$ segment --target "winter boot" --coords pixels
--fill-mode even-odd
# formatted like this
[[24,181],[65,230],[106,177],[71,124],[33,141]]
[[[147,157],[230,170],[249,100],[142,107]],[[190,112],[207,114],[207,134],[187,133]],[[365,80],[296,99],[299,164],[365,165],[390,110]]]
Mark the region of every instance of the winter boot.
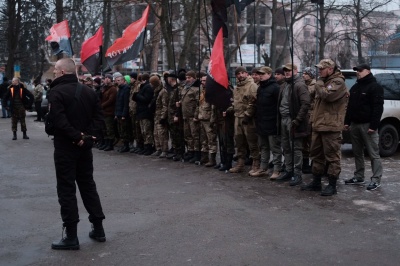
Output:
[[113,141],[112,139],[108,139],[107,141],[106,139],[107,146],[102,150],[106,151],[110,151],[114,150]]
[[201,158],[201,152],[199,151],[195,151],[194,154],[193,158],[189,160],[189,164],[190,163],[200,162]]
[[[64,228],[63,227],[62,238],[59,242],[53,242],[51,246],[52,249],[57,250],[79,250],[79,242],[77,236],[77,225],[73,226],[69,226]],[[64,230],[65,228],[65,233],[66,235],[64,238]]]
[[103,149],[107,148],[109,141],[108,139],[103,139],[101,142],[101,144],[99,144],[98,149],[101,150],[105,150]]
[[203,165],[207,164],[209,161],[209,153],[207,152],[201,152],[201,155],[200,164]]
[[153,156],[157,156],[157,157],[161,155],[162,151],[160,150],[156,150],[155,152],[150,155]]
[[[228,171],[232,168],[233,154],[228,154],[227,153],[226,158],[223,165],[219,169],[219,171]],[[244,169],[244,164],[243,167]]]
[[276,179],[277,182],[285,182],[291,180],[291,179],[293,176],[293,172],[285,172],[282,174],[277,178]]
[[92,229],[89,233],[89,237],[99,242],[105,242],[106,240],[104,229],[102,225],[102,224],[101,220],[100,222],[94,222],[92,225]]
[[311,172],[311,166],[309,162],[309,158],[303,158],[302,172],[305,174],[310,174]]
[[181,154],[177,154],[172,158],[174,160],[172,161],[178,162],[176,161],[181,161],[182,159],[182,155]]
[[145,149],[146,151],[142,154],[146,156],[147,156],[151,155],[154,151],[152,145],[153,144],[145,144]]
[[306,191],[321,191],[322,188],[321,183],[321,176],[319,176],[313,175],[313,180],[309,183],[301,187],[301,190]]
[[128,141],[124,141],[124,145],[123,146],[119,151],[121,153],[129,152],[129,143]]
[[144,149],[144,144],[142,143],[138,144],[137,144],[136,148],[131,152],[138,154],[140,153],[138,152],[142,152]]
[[252,168],[248,173],[248,175],[252,176],[250,175],[252,174],[258,172],[260,168],[260,160],[258,159],[253,159]]
[[209,159],[207,163],[204,165],[207,167],[212,167],[216,165],[216,153],[210,153],[209,155]]
[[215,169],[217,169],[218,170],[224,166],[226,159],[226,154],[225,152],[221,152],[220,155],[220,161],[221,159],[220,163],[215,165],[214,168]]
[[17,132],[15,131],[13,131],[13,136],[12,140],[17,140]]
[[194,152],[192,151],[188,151],[183,157],[184,161],[187,162],[191,160],[194,156]]
[[23,139],[29,139],[29,138],[26,133],[26,131],[23,131]]
[[302,183],[302,176],[297,174],[296,174],[294,175],[293,175],[289,183],[290,186],[294,186],[298,185]]
[[230,173],[239,173],[244,171],[245,161],[243,158],[238,158],[238,160],[236,166],[230,169],[229,170]]
[[322,190],[321,195],[322,196],[331,196],[337,193],[336,185],[337,181],[337,178],[334,176],[330,175],[328,176],[329,184]]

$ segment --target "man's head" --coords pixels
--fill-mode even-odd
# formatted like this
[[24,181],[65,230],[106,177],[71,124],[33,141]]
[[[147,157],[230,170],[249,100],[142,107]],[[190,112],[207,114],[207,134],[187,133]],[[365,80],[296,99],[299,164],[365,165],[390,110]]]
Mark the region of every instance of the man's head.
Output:
[[196,73],[193,71],[191,70],[187,72],[186,75],[186,79],[188,83],[189,84],[193,83],[196,79]]
[[137,76],[138,76],[136,72],[132,72],[130,75],[130,82],[133,83],[137,80]]
[[61,77],[62,76],[66,74],[74,74],[75,72],[75,62],[70,58],[61,58],[63,59],[59,59],[56,63],[53,72],[55,78]]
[[93,79],[91,77],[87,77],[85,78],[83,83],[88,86],[91,87],[93,84]]
[[277,68],[275,71],[275,75],[274,75],[277,82],[279,82],[285,79],[285,75],[283,69],[284,68]]
[[303,79],[306,81],[314,79],[316,74],[315,69],[310,67],[306,67],[303,71]]
[[297,75],[298,71],[298,68],[296,64],[295,64],[288,63],[283,66],[282,66],[285,76],[285,78],[291,78],[293,76]]
[[318,70],[319,77],[324,78],[328,77],[334,73],[334,70],[336,65],[334,61],[330,59],[323,59],[315,66],[319,69]]
[[235,71],[235,75],[239,82],[243,81],[248,77],[248,73],[244,67],[240,66],[241,67],[237,67]]
[[175,86],[177,82],[177,75],[174,73],[169,73],[167,77],[167,81],[170,86]]
[[260,80],[260,76],[258,72],[259,68],[253,68],[251,74],[252,77],[255,83],[258,83]]
[[161,82],[160,78],[156,75],[154,75],[150,77],[149,82],[153,88],[156,88],[160,86]]
[[20,79],[16,77],[15,76],[12,80],[12,85],[18,85],[20,83]]
[[104,80],[104,84],[109,85],[113,82],[113,76],[110,74],[106,74]]
[[124,76],[119,76],[115,78],[115,82],[116,82],[118,86],[126,84],[126,81]]
[[207,76],[205,76],[207,75],[203,76],[200,78],[201,84],[204,88],[205,87]]
[[265,81],[271,78],[272,74],[272,69],[270,67],[264,66],[262,67],[261,67],[257,70],[257,74],[258,74],[261,81]]
[[359,79],[363,78],[369,74],[371,73],[371,69],[369,65],[367,64],[361,64],[353,68],[354,71],[356,71],[357,79]]

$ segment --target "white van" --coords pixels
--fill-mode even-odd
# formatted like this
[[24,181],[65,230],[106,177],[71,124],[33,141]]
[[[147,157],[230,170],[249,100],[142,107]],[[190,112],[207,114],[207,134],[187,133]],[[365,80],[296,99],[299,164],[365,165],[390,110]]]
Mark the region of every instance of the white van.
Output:
[[[399,142],[400,126],[400,71],[394,70],[370,69],[377,81],[384,89],[384,108],[379,127],[379,140],[380,156],[385,157],[393,155],[397,150]],[[350,89],[355,83],[357,79],[355,70],[349,69],[341,70],[346,79],[345,82],[348,89]],[[344,132],[343,137],[344,143],[352,143],[348,132]]]

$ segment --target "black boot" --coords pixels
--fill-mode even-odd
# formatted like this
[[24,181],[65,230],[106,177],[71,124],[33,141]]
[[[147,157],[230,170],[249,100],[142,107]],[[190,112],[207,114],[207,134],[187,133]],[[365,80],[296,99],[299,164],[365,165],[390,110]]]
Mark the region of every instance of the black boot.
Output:
[[[77,225],[69,227],[63,228],[62,238],[58,243],[57,241],[52,243],[51,248],[55,250],[79,250],[79,242],[77,236]],[[64,237],[64,228],[66,236]]]
[[309,183],[301,187],[301,190],[306,191],[321,191],[322,188],[321,183],[321,176],[315,176],[314,174],[313,179],[313,180]]
[[103,139],[98,146],[99,151],[100,150],[104,150],[109,144],[109,140],[107,139]]
[[222,166],[222,167],[219,168],[219,171],[227,171],[232,168],[233,154],[229,154],[229,152],[226,156],[226,158],[225,162]]
[[146,156],[147,156],[151,155],[154,151],[152,144],[146,144],[145,146],[145,150],[147,150],[142,154]]
[[92,225],[92,229],[89,233],[89,237],[99,242],[105,242],[106,240],[104,229],[102,225],[102,224],[101,220],[100,222],[94,222]]
[[194,152],[192,151],[188,151],[184,156],[184,158],[183,156],[185,162],[190,161],[194,156]]
[[12,140],[17,140],[17,135],[16,131],[13,131],[13,136]]
[[121,153],[129,152],[129,141],[124,141],[124,146],[118,151]]
[[220,155],[220,159],[221,159],[220,163],[215,165],[214,168],[215,169],[220,170],[218,169],[222,168],[225,163],[226,159],[226,152],[221,152]]
[[29,138],[26,133],[26,131],[23,131],[23,139],[29,139]]
[[106,140],[107,142],[107,146],[102,150],[106,151],[109,151],[114,150],[113,141],[112,139],[108,139],[110,140]]
[[194,153],[194,157],[193,155],[192,159],[189,160],[189,164],[190,163],[200,162],[201,158],[201,152],[199,151],[195,151]]
[[300,175],[294,175],[291,179],[289,183],[290,186],[294,186],[298,185],[302,183],[302,176]]
[[293,172],[286,172],[282,175],[280,176],[275,180],[278,182],[285,182],[291,180],[293,176]]
[[309,158],[303,158],[302,172],[305,174],[310,174],[312,169],[311,170],[311,166],[309,162]]
[[329,175],[328,178],[329,182],[328,187],[327,185],[321,193],[321,196],[331,196],[337,193],[336,187],[337,179],[335,176]]

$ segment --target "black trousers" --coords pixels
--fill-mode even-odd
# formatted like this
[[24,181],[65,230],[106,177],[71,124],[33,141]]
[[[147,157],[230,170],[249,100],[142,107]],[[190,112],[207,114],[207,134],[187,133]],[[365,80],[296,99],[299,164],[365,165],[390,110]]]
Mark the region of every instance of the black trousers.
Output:
[[61,207],[61,215],[64,227],[76,226],[79,221],[79,217],[76,194],[76,184],[78,186],[84,206],[89,214],[89,222],[94,223],[105,219],[100,200],[93,177],[93,157],[91,149],[84,149],[77,147],[74,150],[67,150],[56,148],[54,152],[54,157],[56,173],[58,200]]
[[37,113],[37,120],[41,121],[43,117],[41,105],[41,102],[35,102],[35,109]]

